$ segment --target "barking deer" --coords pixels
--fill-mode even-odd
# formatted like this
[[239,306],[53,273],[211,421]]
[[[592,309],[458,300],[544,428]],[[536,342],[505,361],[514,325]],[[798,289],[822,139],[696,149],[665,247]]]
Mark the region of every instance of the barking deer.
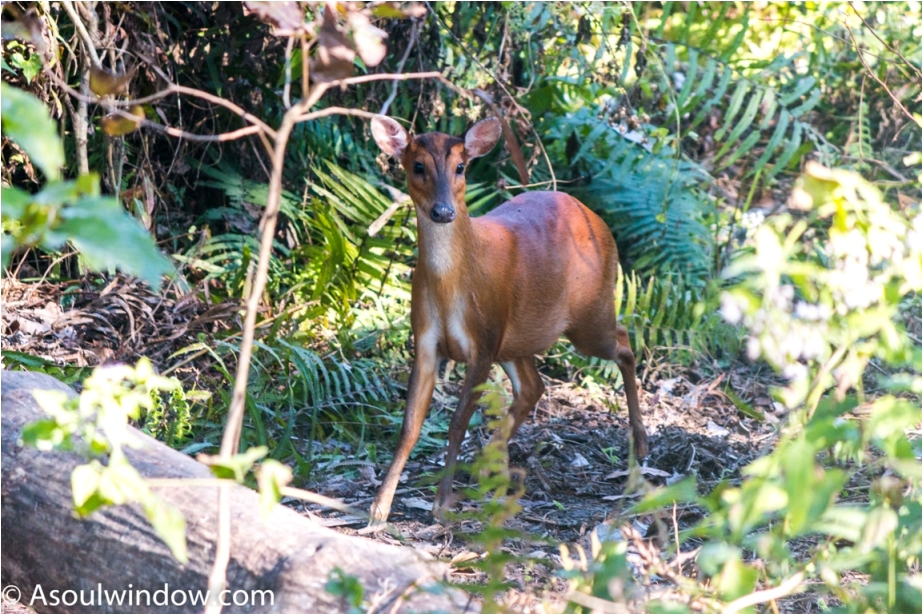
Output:
[[487,380],[493,363],[499,363],[511,381],[514,399],[508,413],[512,437],[545,391],[534,360],[535,354],[546,352],[563,334],[583,354],[616,361],[623,377],[635,454],[640,457],[647,455],[647,438],[640,411],[633,355],[626,330],[617,321],[612,297],[619,263],[616,244],[606,223],[576,199],[559,191],[524,192],[481,217],[471,218],[465,204],[465,170],[469,160],[485,155],[496,145],[502,133],[499,119],[484,119],[470,128],[464,138],[431,132],[412,137],[395,120],[379,115],[371,123],[373,138],[384,152],[400,161],[407,173],[409,194],[415,206],[418,226],[418,261],[412,280],[411,323],[415,341],[415,358],[409,381],[405,415],[395,456],[371,508],[371,524],[384,523],[389,513],[399,477],[418,438],[430,405],[440,360],[449,359],[468,365],[458,404],[450,422],[444,474],[438,488],[434,510],[436,514],[451,502],[454,464],[480,394],[475,389]]

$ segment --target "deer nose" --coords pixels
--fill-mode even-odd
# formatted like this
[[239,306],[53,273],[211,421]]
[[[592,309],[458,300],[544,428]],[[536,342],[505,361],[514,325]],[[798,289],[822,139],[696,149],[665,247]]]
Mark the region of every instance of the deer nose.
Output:
[[437,223],[450,223],[455,217],[455,210],[450,205],[442,203],[438,203],[433,206],[430,215],[432,220]]

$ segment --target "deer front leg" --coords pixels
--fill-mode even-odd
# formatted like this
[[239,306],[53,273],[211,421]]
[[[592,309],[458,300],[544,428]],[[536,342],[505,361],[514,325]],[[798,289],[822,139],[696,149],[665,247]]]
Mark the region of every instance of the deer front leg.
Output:
[[372,504],[369,525],[383,525],[389,514],[400,476],[411,453],[420,436],[421,430],[426,417],[434,389],[438,360],[434,343],[431,347],[417,347],[417,355],[411,373],[408,385],[408,394],[405,414],[398,444],[393,460]]
[[474,390],[479,386],[484,383],[489,375],[492,364],[489,359],[480,359],[469,364],[457,407],[450,422],[444,472],[437,491],[433,512],[437,517],[452,504],[453,477],[454,469],[459,451],[481,392]]

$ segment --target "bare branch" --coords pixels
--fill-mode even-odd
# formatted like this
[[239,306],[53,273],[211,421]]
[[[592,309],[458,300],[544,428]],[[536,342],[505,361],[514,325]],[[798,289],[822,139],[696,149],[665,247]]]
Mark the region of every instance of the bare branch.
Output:
[[330,107],[320,110],[303,114],[297,118],[297,123],[334,115],[356,116],[368,119],[372,119],[379,114],[357,109],[341,107]]
[[[224,590],[226,582],[226,571],[230,558],[230,538],[231,530],[230,507],[230,486],[222,481],[219,491],[218,536],[215,553],[215,559],[208,581],[209,594],[215,596]],[[220,614],[223,605],[219,599],[213,597],[206,605],[205,614]]]
[[866,62],[864,58],[859,44],[851,30],[847,24],[843,23],[843,25],[848,32],[851,39],[855,47],[856,52],[860,61],[868,73],[887,93],[901,111],[908,117],[911,122],[916,122],[913,116],[903,104],[889,88],[876,74],[869,66]]
[[73,5],[72,0],[63,0],[62,4],[72,21],[78,34],[93,62],[97,66],[101,66],[100,58],[93,42],[87,30],[85,25],[78,15]]
[[[418,26],[415,20],[411,27],[410,37],[403,55],[398,64],[396,71],[398,74],[402,72],[410,54],[416,42],[418,33]],[[382,106],[380,112],[381,115],[386,115],[387,111],[397,95],[399,82],[395,80],[392,86],[391,93]]]
[[291,67],[293,48],[295,37],[289,37],[285,53],[285,62],[284,66],[285,72],[285,79],[282,98],[285,109],[291,108],[291,100],[290,96],[291,88]]
[[883,40],[865,19],[858,11],[853,2],[851,0],[847,1],[849,5],[865,26],[878,41],[887,49],[896,55],[922,78],[922,69],[921,69],[911,62],[897,50]]
[[466,98],[470,98],[470,93],[456,85],[445,77],[442,73],[435,71],[428,72],[397,74],[390,73],[372,74],[338,80],[329,83],[328,86],[344,86],[384,80],[394,80],[398,81],[422,79],[434,79],[439,81],[453,91]]
[[789,595],[794,592],[803,580],[804,576],[804,572],[798,572],[777,586],[773,588],[755,592],[740,598],[730,603],[722,610],[723,614],[735,614],[747,608],[758,604],[776,600]]
[[[165,90],[141,99],[123,101],[119,101],[85,95],[71,87],[52,71],[46,68],[45,73],[72,97],[83,103],[93,103],[105,107],[107,111],[145,126],[181,139],[198,142],[223,142],[238,139],[249,135],[265,133],[274,138],[276,132],[263,122],[235,104],[203,91],[183,86],[171,85]],[[188,132],[135,116],[124,111],[125,108],[177,94],[185,94],[198,97],[231,110],[253,125],[229,132],[215,135],[201,135]],[[267,147],[271,150],[271,144]]]

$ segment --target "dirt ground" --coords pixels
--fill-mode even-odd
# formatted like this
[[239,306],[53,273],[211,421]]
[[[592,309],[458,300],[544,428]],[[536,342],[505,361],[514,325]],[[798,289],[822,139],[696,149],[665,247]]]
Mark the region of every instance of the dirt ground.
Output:
[[[562,556],[556,544],[565,543],[574,554],[576,543],[589,553],[592,531],[602,540],[624,538],[618,527],[630,523],[635,536],[664,549],[674,545],[674,531],[691,527],[702,517],[700,508],[680,506],[664,518],[626,513],[648,488],[669,484],[694,474],[701,492],[707,492],[722,479],[738,479],[741,469],[773,441],[777,419],[770,404],[759,408],[767,414],[763,422],[743,416],[721,391],[722,376],[693,384],[682,376],[647,384],[640,397],[650,441],[650,454],[638,466],[643,479],[633,481],[629,473],[626,411],[610,409],[627,407],[621,392],[588,392],[569,384],[551,382],[545,396],[509,446],[510,466],[525,473],[525,493],[518,502],[523,510],[506,526],[522,536],[507,542],[506,551],[520,560],[507,568],[509,581],[514,588],[503,597],[507,605],[521,612],[544,612],[547,605],[563,607],[566,582],[558,577]],[[453,564],[451,580],[462,584],[482,579],[482,573],[464,566],[481,558],[484,550],[471,538],[479,532],[480,522],[473,520],[447,527],[436,522],[431,513],[434,477],[441,471],[442,453],[409,462],[389,519],[392,528],[372,538],[391,543],[403,543]],[[314,490],[343,500],[359,509],[368,509],[382,472],[368,467],[355,480],[335,476],[311,486]],[[316,520],[346,534],[360,533],[364,520],[313,506],[294,505]],[[485,428],[472,429],[462,448],[461,462],[470,463],[490,436]],[[475,512],[478,503],[462,502],[460,512]],[[640,556],[634,547],[629,548],[629,561]],[[686,543],[681,550],[690,551],[700,544]],[[467,476],[460,476],[455,484],[462,487]],[[655,581],[647,590],[656,594]]]
[[[695,475],[700,493],[709,492],[721,479],[738,480],[740,470],[773,443],[778,416],[766,390],[772,376],[755,366],[738,364],[732,372],[722,373],[711,364],[703,375],[692,369],[673,371],[648,366],[642,374],[641,402],[651,450],[634,474],[629,472],[626,405],[622,392],[603,388],[588,392],[568,383],[545,378],[548,391],[509,446],[510,466],[525,476],[521,510],[506,526],[519,534],[506,542],[505,550],[519,561],[506,567],[512,590],[505,593],[506,606],[525,612],[562,608],[567,584],[557,575],[562,563],[558,543],[568,544],[575,557],[578,545],[588,552],[592,532],[601,539],[625,539],[623,526],[629,526],[629,560],[639,565],[645,551],[673,547],[675,532],[691,527],[701,518],[701,509],[682,505],[663,518],[626,513],[645,491]],[[51,362],[90,365],[148,355],[157,364],[199,336],[227,330],[234,306],[206,304],[152,293],[119,276],[107,283],[23,284],[6,278],[3,283],[3,334],[5,349],[43,357]],[[469,583],[483,579],[482,573],[465,565],[482,559],[483,550],[475,538],[482,528],[478,520],[463,520],[448,528],[434,521],[431,512],[435,479],[441,469],[442,452],[410,459],[390,516],[391,530],[369,538],[408,545],[453,565],[452,582]],[[312,490],[340,499],[358,510],[367,510],[385,467],[357,461],[349,473],[326,471],[321,481],[306,485]],[[365,526],[363,519],[290,500],[287,504],[336,531],[355,535]],[[460,461],[469,465],[490,437],[486,427],[472,428],[463,446]],[[728,382],[733,390],[746,391],[749,402],[766,417],[762,422],[745,416],[723,391]],[[454,405],[456,383],[440,385],[441,410]],[[460,512],[476,512],[480,504],[463,501]],[[656,580],[645,587],[652,594],[659,589]],[[699,545],[688,541],[681,549],[689,552]],[[795,607],[786,611],[809,611]]]

